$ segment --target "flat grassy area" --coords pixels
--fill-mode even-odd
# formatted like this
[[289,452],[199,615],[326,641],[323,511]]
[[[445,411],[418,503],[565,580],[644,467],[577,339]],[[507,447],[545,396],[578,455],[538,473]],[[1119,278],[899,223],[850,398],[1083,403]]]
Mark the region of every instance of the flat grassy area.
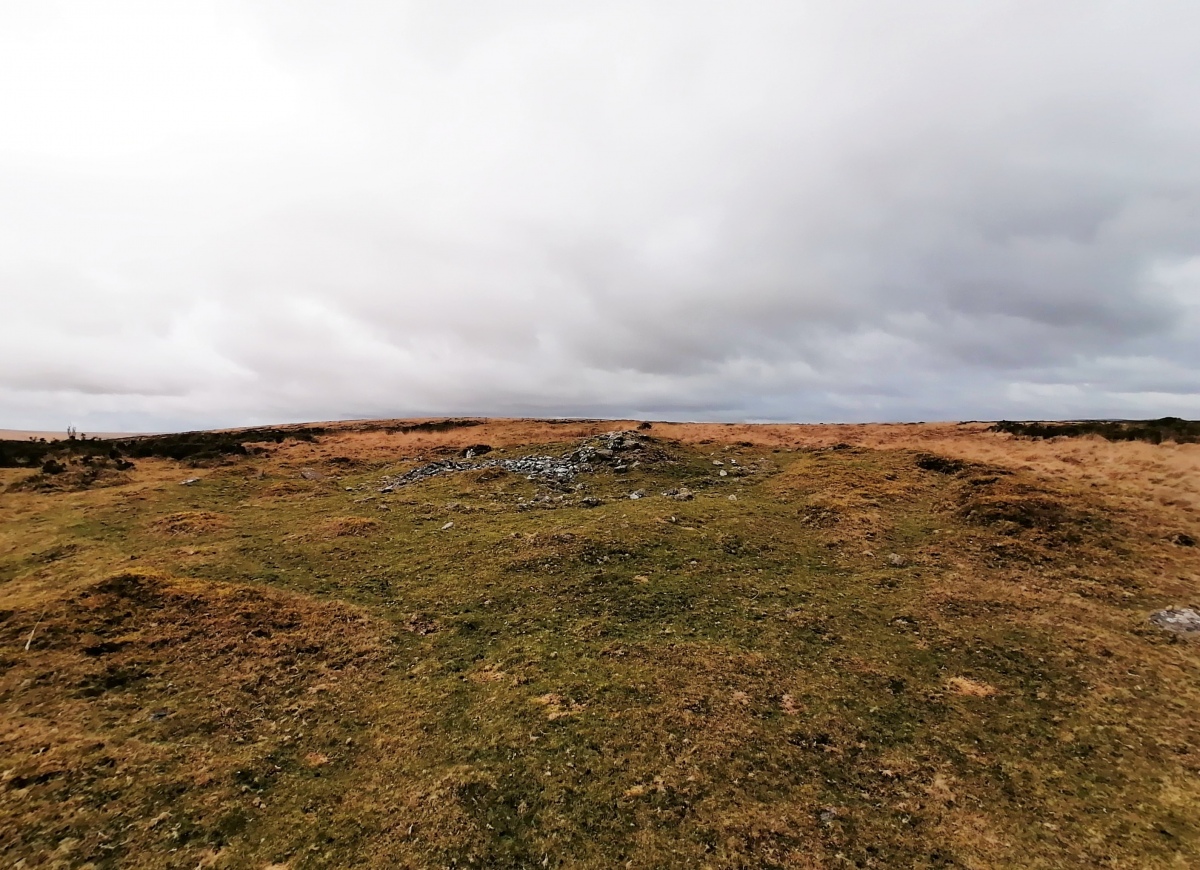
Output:
[[[1197,554],[1095,488],[1000,464],[959,460],[908,448],[774,447],[717,437],[676,442],[652,429],[621,472],[608,465],[556,484],[493,468],[446,474],[381,493],[382,480],[459,451],[430,432],[420,447],[331,430],[200,463],[140,458],[133,469],[29,483],[30,470],[0,469],[0,805],[0,855],[7,866],[115,867],[1188,867],[1200,865],[1200,646],[1148,624],[1151,610],[1193,601]],[[487,458],[569,454],[582,444],[577,432],[549,441],[540,427],[538,443],[506,443]],[[484,423],[468,437],[487,443]]]

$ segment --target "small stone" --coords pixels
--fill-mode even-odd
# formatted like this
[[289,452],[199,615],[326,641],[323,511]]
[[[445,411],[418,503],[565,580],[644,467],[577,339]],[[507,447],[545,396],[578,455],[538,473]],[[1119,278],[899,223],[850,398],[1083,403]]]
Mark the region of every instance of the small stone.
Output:
[[442,526],[440,530],[445,531],[451,529],[455,525],[453,521],[449,521]]
[[188,478],[181,482],[181,485],[188,486],[194,485],[195,483],[199,482],[200,478],[194,477],[192,478]]
[[728,496],[728,500],[732,502],[736,502],[738,499],[736,495],[735,494],[731,494]]
[[304,479],[310,481],[320,481],[324,479],[324,475],[319,472],[312,469],[302,469],[299,475]]
[[639,489],[629,494],[629,498],[633,500],[637,500],[645,497],[645,490]]
[[719,476],[722,477],[726,477],[729,473],[725,470],[723,469],[719,471]]
[[1191,547],[1195,546],[1195,539],[1191,536],[1185,533],[1177,533],[1171,540],[1175,545],[1183,547]]
[[1149,618],[1151,622],[1163,629],[1171,632],[1188,635],[1200,635],[1200,612],[1191,608],[1178,608],[1172,607],[1152,613]]
[[907,560],[903,555],[892,553],[886,557],[887,564],[892,567],[900,568],[907,566]]
[[712,460],[712,464],[715,466],[722,466],[724,465],[723,461],[719,460]]

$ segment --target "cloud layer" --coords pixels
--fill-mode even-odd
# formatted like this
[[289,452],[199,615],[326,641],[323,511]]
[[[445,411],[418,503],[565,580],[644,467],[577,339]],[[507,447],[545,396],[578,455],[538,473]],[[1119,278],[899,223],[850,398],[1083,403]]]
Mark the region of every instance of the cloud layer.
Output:
[[1193,45],[1200,18],[1194,3],[1001,2],[539,3],[258,2],[186,4],[96,2],[7,5],[0,20],[0,427],[130,429],[435,413],[650,416],[664,418],[833,420],[1200,415],[1200,54]]

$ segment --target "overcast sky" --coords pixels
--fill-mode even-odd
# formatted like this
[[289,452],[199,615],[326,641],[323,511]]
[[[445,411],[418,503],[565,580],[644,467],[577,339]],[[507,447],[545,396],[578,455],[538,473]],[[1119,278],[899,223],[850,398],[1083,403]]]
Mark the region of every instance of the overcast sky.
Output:
[[270,1],[0,2],[0,427],[138,430],[357,417],[444,414],[645,416],[664,419],[909,420],[1200,414],[1200,3],[1184,2],[939,2],[522,2]]

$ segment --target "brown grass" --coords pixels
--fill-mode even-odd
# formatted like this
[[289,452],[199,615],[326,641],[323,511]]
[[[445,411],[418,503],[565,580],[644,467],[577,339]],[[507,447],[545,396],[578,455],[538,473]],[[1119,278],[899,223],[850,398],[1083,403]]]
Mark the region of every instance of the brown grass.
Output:
[[152,523],[152,529],[158,533],[168,535],[197,535],[225,529],[231,523],[226,515],[212,511],[198,510],[176,512],[162,517]]
[[364,537],[375,533],[380,530],[381,523],[374,519],[355,516],[334,517],[322,524],[322,533],[332,537]]
[[263,811],[258,795],[270,781],[292,777],[308,746],[343,761],[354,752],[344,744],[344,725],[332,711],[353,717],[351,701],[377,665],[381,651],[376,626],[352,609],[270,591],[175,579],[155,571],[126,571],[47,603],[29,655],[20,650],[31,611],[8,612],[0,625],[3,671],[0,687],[6,713],[0,725],[0,744],[11,765],[3,773],[6,800],[0,806],[0,835],[9,862],[76,864],[80,852],[96,853],[108,866],[126,866],[200,840],[216,851]]

